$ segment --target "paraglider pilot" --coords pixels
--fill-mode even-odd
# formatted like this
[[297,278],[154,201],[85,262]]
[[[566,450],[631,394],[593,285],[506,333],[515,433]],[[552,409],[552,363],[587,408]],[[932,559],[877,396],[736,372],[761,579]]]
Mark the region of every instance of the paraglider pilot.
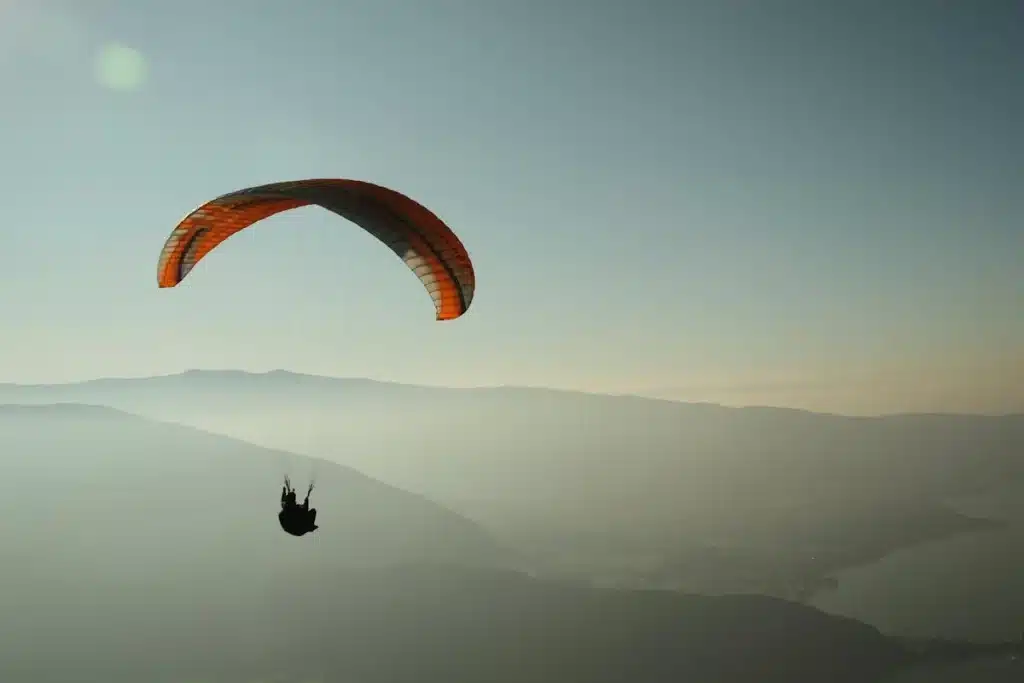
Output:
[[317,511],[309,506],[309,497],[313,489],[313,483],[309,485],[304,501],[301,505],[297,504],[296,494],[288,477],[285,477],[281,495],[281,510],[278,516],[282,529],[293,536],[301,536],[314,531],[319,527],[315,524]]

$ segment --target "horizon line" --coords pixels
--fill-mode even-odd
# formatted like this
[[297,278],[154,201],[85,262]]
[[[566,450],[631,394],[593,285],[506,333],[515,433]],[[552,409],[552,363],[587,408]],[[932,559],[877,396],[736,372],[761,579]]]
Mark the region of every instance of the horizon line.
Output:
[[[505,384],[458,386],[415,383],[361,376],[346,376],[319,374],[276,368],[268,370],[248,370],[236,368],[189,368],[181,371],[144,375],[111,375],[61,382],[0,382],[0,387],[20,389],[70,387],[101,382],[117,382],[154,380],[200,374],[228,374],[248,376],[286,375],[347,382],[362,382],[416,388],[457,391],[488,390],[521,390],[544,391],[628,399],[692,406],[705,406],[737,410],[776,410],[853,419],[866,419],[931,416],[936,417],[987,417],[991,418],[1024,417],[1024,412],[1013,411],[1002,413],[940,411],[906,411],[890,413],[860,414],[813,410],[788,406],[760,404],[728,404],[711,401],[690,401],[654,395],[638,391],[598,391],[539,385],[519,385]],[[30,404],[3,404],[8,405],[34,405]]]

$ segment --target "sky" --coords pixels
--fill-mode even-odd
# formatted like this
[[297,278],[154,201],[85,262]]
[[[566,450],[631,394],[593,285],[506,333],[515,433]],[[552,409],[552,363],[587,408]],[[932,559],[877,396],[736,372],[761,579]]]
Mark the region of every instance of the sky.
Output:
[[[1024,6],[1019,1],[864,0],[854,3],[784,0],[516,0],[344,0],[268,1],[0,0],[0,146],[3,343],[0,381],[33,383],[172,373],[194,368],[276,369],[452,386],[527,385],[855,413],[918,411],[1024,412]],[[392,187],[427,205],[459,234],[474,260],[479,285],[471,310],[458,321],[437,323],[428,296],[395,255],[350,223],[316,208],[288,212],[235,237],[207,258],[174,290],[156,288],[156,262],[164,240],[182,216],[207,199],[248,185],[307,177],[357,178]]]

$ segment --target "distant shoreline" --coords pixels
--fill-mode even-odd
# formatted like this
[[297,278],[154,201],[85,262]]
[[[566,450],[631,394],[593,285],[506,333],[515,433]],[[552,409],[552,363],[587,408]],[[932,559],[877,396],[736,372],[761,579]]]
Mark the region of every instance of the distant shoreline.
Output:
[[929,544],[942,542],[964,535],[1008,529],[1013,524],[1009,520],[972,516],[944,507],[940,508],[944,524],[942,529],[937,527],[899,543],[894,543],[867,551],[858,557],[850,557],[848,561],[835,564],[822,574],[820,584],[808,587],[809,592],[801,599],[808,602],[812,601],[821,595],[837,589],[842,579],[840,574],[868,567],[884,560],[898,552]]

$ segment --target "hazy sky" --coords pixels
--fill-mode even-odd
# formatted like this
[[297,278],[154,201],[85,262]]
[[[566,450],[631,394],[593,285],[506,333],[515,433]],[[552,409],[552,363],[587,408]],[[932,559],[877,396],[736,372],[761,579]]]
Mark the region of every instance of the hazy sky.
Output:
[[[3,338],[0,380],[29,382],[174,372],[188,368],[286,369],[449,385],[528,384],[864,412],[896,410],[1024,410],[1024,4],[1015,1],[533,0],[221,0],[0,0],[0,146]],[[184,214],[210,197],[250,184],[321,175],[364,179],[394,187],[428,205],[459,233],[477,264],[478,292],[471,311],[460,321],[436,324],[428,295],[394,255],[351,224],[314,208],[273,219],[223,245],[174,290],[156,288],[156,259],[165,237]],[[135,64],[116,43],[139,50],[146,64]]]

